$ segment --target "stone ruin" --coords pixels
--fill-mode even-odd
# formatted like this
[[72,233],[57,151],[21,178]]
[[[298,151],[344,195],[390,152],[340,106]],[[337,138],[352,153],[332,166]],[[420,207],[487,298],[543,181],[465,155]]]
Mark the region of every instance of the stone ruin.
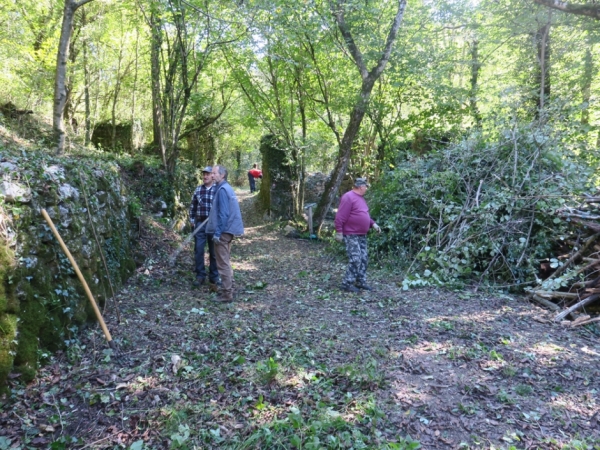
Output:
[[132,153],[142,147],[143,143],[143,130],[139,121],[115,124],[115,147],[113,150],[113,126],[111,121],[98,123],[94,128],[91,138],[92,143],[96,148],[100,148],[107,151],[119,150],[128,153]]

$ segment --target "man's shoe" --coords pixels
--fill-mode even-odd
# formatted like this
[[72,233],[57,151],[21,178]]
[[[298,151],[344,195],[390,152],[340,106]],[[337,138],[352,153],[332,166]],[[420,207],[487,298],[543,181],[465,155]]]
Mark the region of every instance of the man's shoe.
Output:
[[366,284],[359,284],[355,286],[360,290],[372,291],[373,289],[372,287]]
[[205,280],[205,278],[199,277],[191,284],[195,287],[199,287],[204,284]]
[[352,285],[346,285],[342,284],[340,287],[341,290],[347,292],[355,293],[359,292],[359,289],[356,287]]
[[223,292],[217,296],[214,300],[215,301],[221,303],[226,303],[233,302],[234,298],[233,299],[233,294],[230,292]]

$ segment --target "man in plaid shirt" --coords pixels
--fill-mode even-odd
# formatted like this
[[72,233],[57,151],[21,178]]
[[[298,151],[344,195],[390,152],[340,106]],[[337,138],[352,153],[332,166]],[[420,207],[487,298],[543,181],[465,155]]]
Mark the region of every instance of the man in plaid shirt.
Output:
[[212,173],[212,167],[208,166],[202,170],[203,181],[203,185],[197,187],[193,195],[189,211],[189,217],[194,229],[200,226],[203,228],[195,234],[195,267],[196,279],[193,286],[200,286],[205,283],[206,275],[204,250],[207,243],[209,251],[209,274],[208,276],[211,289],[216,291],[219,280],[219,276],[214,248],[213,236],[205,233],[206,224],[202,225],[207,219],[209,215],[216,189],[213,183]]

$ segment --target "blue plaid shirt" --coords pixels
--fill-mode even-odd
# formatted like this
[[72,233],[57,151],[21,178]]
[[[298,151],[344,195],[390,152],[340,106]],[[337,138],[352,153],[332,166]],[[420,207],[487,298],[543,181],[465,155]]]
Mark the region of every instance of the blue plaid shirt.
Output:
[[196,224],[203,222],[204,220],[208,218],[216,189],[216,185],[214,184],[209,188],[207,188],[203,185],[197,187],[192,198],[192,200],[189,211],[190,220]]

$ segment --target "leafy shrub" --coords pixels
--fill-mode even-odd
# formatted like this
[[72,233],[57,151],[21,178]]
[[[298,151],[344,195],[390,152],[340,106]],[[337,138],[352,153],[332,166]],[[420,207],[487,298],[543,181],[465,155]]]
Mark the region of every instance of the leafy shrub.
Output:
[[556,212],[569,197],[581,193],[589,181],[592,170],[565,147],[549,128],[536,124],[515,126],[500,133],[494,142],[478,131],[458,143],[423,157],[404,162],[384,176],[372,189],[370,202],[372,214],[386,232],[373,238],[377,254],[391,257],[395,260],[412,261],[404,281],[404,289],[412,286],[463,282],[474,277],[496,283],[522,284],[536,276],[539,260],[548,257],[557,237],[565,237],[570,233],[568,224],[557,217]]

